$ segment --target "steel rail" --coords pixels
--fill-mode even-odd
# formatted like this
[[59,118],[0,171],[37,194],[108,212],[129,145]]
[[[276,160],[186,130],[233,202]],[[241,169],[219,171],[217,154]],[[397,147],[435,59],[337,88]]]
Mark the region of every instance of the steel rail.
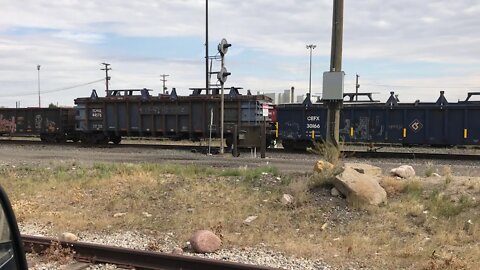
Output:
[[40,254],[49,248],[53,243],[57,243],[62,247],[72,249],[74,259],[80,262],[84,262],[97,264],[101,263],[112,264],[123,267],[129,268],[151,270],[242,270],[275,270],[275,268],[215,260],[191,256],[166,254],[162,253],[132,249],[81,242],[59,241],[53,238],[25,235],[21,235],[26,252]]
[[[406,152],[396,151],[377,151],[361,150],[357,151],[351,150],[343,150],[342,155],[348,158],[367,158],[396,159],[419,159],[442,160],[461,160],[470,161],[480,160],[480,154],[445,153],[436,153],[418,152],[410,151]],[[200,153],[207,152],[207,146],[189,145],[163,144],[143,144],[125,143],[116,145],[112,144],[104,144],[92,145],[76,143],[47,143],[39,141],[19,140],[0,140],[0,143],[12,144],[35,145],[54,145],[71,147],[90,148],[135,148],[176,150],[193,151]],[[307,151],[301,150],[288,151],[282,148],[268,148],[266,152],[275,153],[308,153]],[[218,147],[214,147],[214,149],[219,149]],[[401,147],[397,147],[399,150]]]
[[480,160],[480,155],[476,154],[469,154],[447,153],[436,153],[414,152],[397,152],[387,151],[383,152],[361,151],[342,151],[343,155],[347,157],[364,158],[369,158],[392,159],[418,159],[441,160],[465,160],[463,161],[472,160]]

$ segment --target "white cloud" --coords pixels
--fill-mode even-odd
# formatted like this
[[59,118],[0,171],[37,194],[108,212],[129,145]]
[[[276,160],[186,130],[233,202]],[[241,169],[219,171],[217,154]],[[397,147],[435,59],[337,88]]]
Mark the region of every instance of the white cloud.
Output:
[[54,32],[53,37],[67,40],[82,43],[92,44],[101,43],[105,39],[103,35],[99,34],[91,33],[76,33],[69,31],[61,31],[56,33],[55,34]]
[[[36,89],[36,64],[42,64],[42,88],[53,89],[97,79],[101,76],[99,62],[115,60],[112,83],[119,87],[159,87],[159,70],[171,74],[168,84],[184,89],[193,86],[202,86],[204,74],[202,56],[197,59],[148,59],[119,55],[113,59],[105,59],[106,55],[96,50],[94,45],[106,41],[110,34],[133,37],[193,37],[204,40],[205,0],[162,1],[158,0],[130,1],[109,0],[99,1],[60,0],[56,1],[35,0],[15,1],[0,0],[2,11],[0,25],[0,91],[32,91]],[[465,70],[457,71],[449,77],[456,82],[479,84],[480,78],[475,71],[480,65],[480,60],[476,56],[480,55],[480,7],[475,0],[450,1],[446,0],[430,1],[405,0],[397,1],[366,0],[362,1],[345,1],[344,52],[344,61],[386,61],[400,64],[404,67],[410,63],[413,71],[418,62],[436,63],[447,67],[451,65],[465,65]],[[285,89],[293,85],[305,90],[308,82],[305,44],[312,43],[318,45],[313,55],[328,58],[330,51],[332,0],[272,0],[252,1],[210,0],[210,42],[218,41],[225,36],[234,45],[228,55],[240,57],[229,69],[244,68],[241,76],[232,76],[232,83],[253,89]],[[260,77],[256,66],[242,61],[241,54],[253,51],[276,57],[290,56],[291,61],[280,64],[277,68],[283,74],[278,74],[276,79]],[[423,80],[412,80],[404,76],[397,82],[382,82],[382,84],[436,84],[446,78],[432,76]],[[52,95],[51,99],[60,98],[67,103],[73,96],[88,95],[85,88]],[[316,75],[314,85],[320,85],[321,70],[315,70]],[[11,101],[2,98],[0,105],[11,105]],[[25,103],[35,105],[34,97]],[[21,29],[34,29],[22,34]],[[198,52],[202,51],[202,44],[198,43]],[[407,93],[419,94],[406,88]],[[369,78],[379,81],[385,80],[380,78]],[[347,72],[363,72],[361,69]],[[94,87],[103,87],[101,83]]]

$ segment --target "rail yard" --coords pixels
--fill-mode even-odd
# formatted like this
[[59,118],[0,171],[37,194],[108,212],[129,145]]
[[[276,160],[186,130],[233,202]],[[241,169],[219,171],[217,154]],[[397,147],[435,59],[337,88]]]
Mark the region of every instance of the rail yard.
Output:
[[[358,270],[363,269],[480,270],[480,110],[477,55],[480,42],[476,37],[480,7],[462,0],[451,3],[447,1],[350,1],[354,15],[346,20],[349,28],[346,66],[343,62],[344,0],[320,1],[213,1],[214,38],[224,32],[236,39],[234,47],[223,37],[213,53],[209,48],[209,1],[151,1],[114,3],[93,1],[38,1],[26,4],[4,3],[0,31],[0,93],[0,150],[0,270],[106,269],[181,270]],[[100,64],[104,79],[55,88],[96,75],[86,70],[102,58],[116,61],[115,71],[107,61]],[[309,51],[308,91],[306,84],[297,46]],[[22,66],[36,62],[36,93],[28,92],[34,83]],[[199,87],[199,56],[204,45],[205,84]],[[329,69],[320,73],[320,65],[312,62],[315,48],[321,63],[330,57]],[[355,74],[355,91],[348,91],[349,79],[357,70],[363,72],[360,92],[359,74]],[[325,18],[331,19],[331,38],[327,34]],[[160,74],[161,90],[158,86],[158,68],[173,74]],[[205,30],[199,19],[205,10]],[[233,72],[226,69],[225,63],[235,65]],[[167,88],[167,77],[172,82],[179,85]],[[235,73],[235,83],[225,83]],[[231,46],[237,51],[225,57]],[[115,82],[109,72],[116,72]]]

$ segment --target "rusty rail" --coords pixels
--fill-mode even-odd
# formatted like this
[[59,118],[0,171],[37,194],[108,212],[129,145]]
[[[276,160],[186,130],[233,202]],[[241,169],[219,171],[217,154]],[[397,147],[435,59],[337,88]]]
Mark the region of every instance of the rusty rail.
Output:
[[91,243],[79,242],[59,241],[53,238],[26,235],[22,235],[25,251],[30,253],[34,252],[40,254],[50,247],[53,243],[57,243],[64,248],[68,248],[74,252],[74,259],[80,262],[113,264],[127,268],[151,270],[191,270],[245,270],[249,269],[254,270],[274,270],[275,268],[222,261],[182,255],[176,255],[147,251],[95,244]]

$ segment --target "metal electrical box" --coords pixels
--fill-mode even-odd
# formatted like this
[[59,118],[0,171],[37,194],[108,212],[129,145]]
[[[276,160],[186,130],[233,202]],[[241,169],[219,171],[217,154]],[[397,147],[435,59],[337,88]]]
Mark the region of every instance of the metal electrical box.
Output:
[[345,73],[342,71],[338,72],[324,72],[323,75],[323,92],[322,99],[325,100],[343,100],[344,86],[344,79]]

